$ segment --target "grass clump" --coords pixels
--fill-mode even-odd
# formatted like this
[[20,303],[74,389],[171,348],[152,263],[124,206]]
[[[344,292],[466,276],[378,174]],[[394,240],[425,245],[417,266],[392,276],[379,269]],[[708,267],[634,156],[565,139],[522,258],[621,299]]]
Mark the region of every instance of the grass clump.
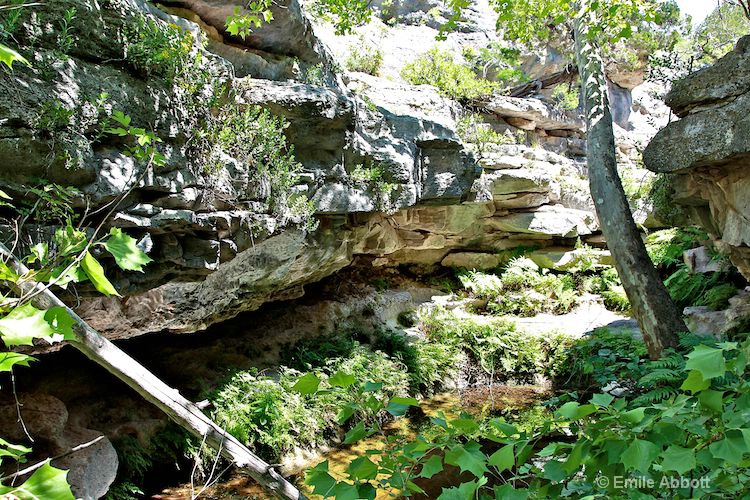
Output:
[[162,77],[171,82],[188,68],[192,66],[195,58],[199,56],[193,54],[194,40],[191,33],[180,29],[179,27],[143,17],[138,19],[129,29],[125,49],[125,58],[136,70],[147,76],[157,76]]
[[497,84],[488,80],[478,77],[472,69],[465,65],[455,62],[453,54],[435,47],[404,67],[401,74],[404,79],[414,85],[431,85],[437,88],[442,95],[463,102],[488,96],[497,88]]

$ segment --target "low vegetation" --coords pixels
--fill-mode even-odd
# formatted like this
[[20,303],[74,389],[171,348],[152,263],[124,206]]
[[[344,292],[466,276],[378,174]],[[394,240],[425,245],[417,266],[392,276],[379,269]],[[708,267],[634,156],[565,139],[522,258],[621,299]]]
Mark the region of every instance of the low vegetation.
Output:
[[374,76],[378,76],[383,60],[383,52],[375,46],[369,43],[365,39],[360,39],[358,43],[350,48],[348,56],[345,62],[345,66],[348,71],[366,73]]
[[456,62],[452,53],[444,51],[436,47],[430,50],[405,66],[402,71],[402,76],[405,80],[414,85],[432,85],[443,95],[461,102],[465,102],[490,95],[499,87],[496,83],[477,76],[470,66]]

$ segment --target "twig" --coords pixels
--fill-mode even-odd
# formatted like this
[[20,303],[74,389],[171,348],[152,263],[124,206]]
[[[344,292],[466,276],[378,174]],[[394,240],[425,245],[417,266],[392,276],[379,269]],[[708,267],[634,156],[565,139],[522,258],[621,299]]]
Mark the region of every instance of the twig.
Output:
[[75,446],[68,451],[37,463],[10,475],[0,478],[0,482],[6,481],[10,479],[14,479],[27,474],[35,470],[40,468],[49,462],[65,457],[89,447],[95,444],[106,437],[102,435],[88,442]]

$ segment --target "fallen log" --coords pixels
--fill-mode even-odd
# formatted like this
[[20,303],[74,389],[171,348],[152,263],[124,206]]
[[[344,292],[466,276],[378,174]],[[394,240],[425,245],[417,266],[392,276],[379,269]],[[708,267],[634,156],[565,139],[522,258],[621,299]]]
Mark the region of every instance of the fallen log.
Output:
[[[297,488],[235,438],[220,427],[204,414],[196,405],[180,395],[177,390],[168,386],[134,359],[120,349],[90,326],[46,287],[39,283],[29,281],[17,284],[23,293],[33,295],[32,303],[36,308],[44,310],[56,307],[64,307],[75,323],[73,329],[78,339],[69,342],[90,359],[102,366],[168,415],[172,420],[232,462],[239,468],[246,469],[250,475],[254,479],[275,498],[298,500],[306,498]],[[0,258],[21,277],[30,271],[0,242]]]
[[574,81],[578,74],[578,67],[572,64],[568,64],[563,71],[558,72],[545,77],[536,79],[532,81],[519,85],[510,89],[507,94],[511,97],[528,97],[537,93],[542,89],[547,88],[562,83],[568,83]]

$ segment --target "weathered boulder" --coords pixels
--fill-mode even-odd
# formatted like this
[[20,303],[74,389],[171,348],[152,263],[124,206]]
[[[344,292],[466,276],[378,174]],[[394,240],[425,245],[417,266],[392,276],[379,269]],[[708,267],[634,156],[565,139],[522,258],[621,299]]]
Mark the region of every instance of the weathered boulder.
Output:
[[716,241],[716,246],[730,254],[733,262],[746,277],[750,277],[750,178],[746,169],[750,155],[750,47],[750,36],[738,41],[737,47],[714,65],[692,74],[676,84],[667,97],[667,101],[683,118],[660,131],[644,151],[644,161],[647,168],[658,173],[672,174],[675,201],[683,205]]
[[533,122],[536,128],[547,130],[572,130],[578,132],[585,132],[585,123],[581,116],[574,111],[561,111],[540,99],[530,98],[525,99],[505,96],[496,94],[486,102],[481,103],[485,110],[504,118],[524,119],[525,123]]
[[[69,416],[65,404],[57,398],[47,394],[22,394],[18,395],[20,403],[18,408],[14,400],[0,401],[0,424],[3,430],[3,438],[17,444],[26,442],[30,435],[33,439],[33,457],[43,459],[68,453],[74,447],[97,440],[91,445],[52,461],[53,466],[69,470],[67,478],[76,498],[87,500],[94,500],[104,496],[115,479],[118,466],[118,456],[110,441],[100,432],[75,426],[69,422]],[[19,410],[22,421],[19,421]]]

